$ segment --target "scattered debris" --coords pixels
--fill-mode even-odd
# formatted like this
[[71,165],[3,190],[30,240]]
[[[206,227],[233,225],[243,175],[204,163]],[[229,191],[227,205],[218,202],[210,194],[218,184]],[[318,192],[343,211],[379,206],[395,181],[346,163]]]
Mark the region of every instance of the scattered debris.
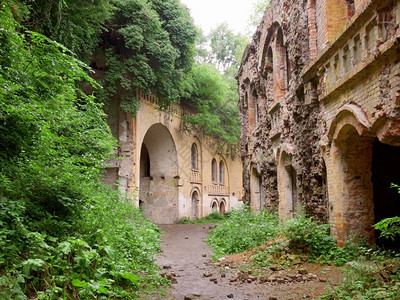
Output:
[[203,276],[206,277],[211,277],[212,275],[212,273],[207,271],[203,273]]

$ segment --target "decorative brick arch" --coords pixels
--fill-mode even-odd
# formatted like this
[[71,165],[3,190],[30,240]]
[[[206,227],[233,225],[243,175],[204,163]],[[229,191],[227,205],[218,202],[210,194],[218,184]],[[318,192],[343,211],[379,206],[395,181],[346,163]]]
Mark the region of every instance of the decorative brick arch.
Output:
[[344,127],[349,128],[349,126],[353,127],[357,131],[360,136],[372,136],[371,129],[371,125],[365,113],[361,108],[356,105],[352,104],[347,104],[342,107],[337,114],[331,123],[330,128],[328,134],[330,141],[340,139],[344,133]]

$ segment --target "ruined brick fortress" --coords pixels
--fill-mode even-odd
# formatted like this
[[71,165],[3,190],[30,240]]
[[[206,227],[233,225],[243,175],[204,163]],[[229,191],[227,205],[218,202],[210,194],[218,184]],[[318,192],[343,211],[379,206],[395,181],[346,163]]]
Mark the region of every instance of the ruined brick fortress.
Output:
[[400,215],[400,196],[395,189],[390,188],[391,183],[400,184],[400,19],[400,0],[272,0],[250,44],[246,49],[238,76],[240,98],[239,103],[242,124],[241,153],[244,169],[243,175],[245,193],[244,197],[256,209],[265,208],[279,212],[281,219],[292,217],[298,207],[304,207],[307,213],[322,221],[329,222],[332,234],[336,237],[339,245],[344,243],[351,235],[364,237],[372,243],[377,240],[372,225],[383,218]]
[[[121,108],[118,96],[114,97],[109,103],[107,112],[109,125],[114,136],[118,141],[118,156],[122,158],[107,162],[105,182],[118,188],[133,199],[138,200],[135,205],[140,205],[148,218],[157,224],[171,224],[184,217],[191,218],[204,217],[214,211],[224,212],[241,204],[243,192],[242,183],[242,167],[239,155],[224,147],[219,147],[217,141],[211,137],[197,135],[184,129],[182,117],[183,111],[179,105],[175,105],[164,111],[159,110],[156,98],[138,92],[137,98],[140,103],[140,108],[136,116],[126,112]],[[101,70],[96,70],[96,76],[102,77]]]

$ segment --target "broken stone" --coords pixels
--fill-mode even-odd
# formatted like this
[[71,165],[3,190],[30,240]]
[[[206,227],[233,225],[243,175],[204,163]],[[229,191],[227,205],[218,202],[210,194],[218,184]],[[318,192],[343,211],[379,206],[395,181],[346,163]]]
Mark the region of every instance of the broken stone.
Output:
[[193,296],[195,297],[199,297],[202,295],[199,293],[193,293]]
[[163,265],[162,268],[165,269],[171,269],[171,265]]
[[210,278],[210,281],[214,282],[216,285],[218,282],[217,278]]
[[274,297],[269,297],[268,300],[278,300],[278,298]]
[[303,268],[301,269],[300,270],[299,268],[298,273],[304,275],[308,274],[307,270]]
[[233,294],[229,294],[228,296],[227,294],[227,298],[234,298],[234,295]]
[[221,278],[225,278],[226,276],[226,274],[221,274]]
[[189,239],[189,237],[187,236],[185,236],[185,239]]
[[208,255],[204,253],[203,252],[202,257],[206,257]]
[[284,284],[285,282],[286,281],[282,278],[280,278],[276,281],[280,284]]
[[203,276],[206,277],[211,277],[212,275],[213,274],[207,271],[203,273]]
[[189,296],[184,296],[184,300],[191,300],[193,299]]
[[233,282],[234,282],[238,280],[236,277],[233,277],[228,281]]
[[270,267],[270,270],[275,272],[281,270],[280,266],[278,265],[272,265],[274,266]]

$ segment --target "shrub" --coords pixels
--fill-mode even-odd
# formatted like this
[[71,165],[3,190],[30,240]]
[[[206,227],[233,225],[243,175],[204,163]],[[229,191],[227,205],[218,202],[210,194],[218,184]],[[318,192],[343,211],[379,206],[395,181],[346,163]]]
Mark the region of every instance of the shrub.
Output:
[[378,263],[374,265],[360,263],[347,267],[346,274],[343,284],[337,287],[332,287],[332,291],[320,297],[320,299],[336,299],[341,300],[364,299],[400,299],[400,259],[398,258],[386,260],[385,264]]
[[233,254],[241,252],[263,244],[264,243],[275,236],[277,232],[278,219],[276,215],[265,212],[257,214],[254,213],[246,207],[242,207],[242,208],[231,211],[228,219],[222,224],[216,227],[210,234],[207,240],[208,244],[212,247],[217,256],[220,256],[228,254]]

